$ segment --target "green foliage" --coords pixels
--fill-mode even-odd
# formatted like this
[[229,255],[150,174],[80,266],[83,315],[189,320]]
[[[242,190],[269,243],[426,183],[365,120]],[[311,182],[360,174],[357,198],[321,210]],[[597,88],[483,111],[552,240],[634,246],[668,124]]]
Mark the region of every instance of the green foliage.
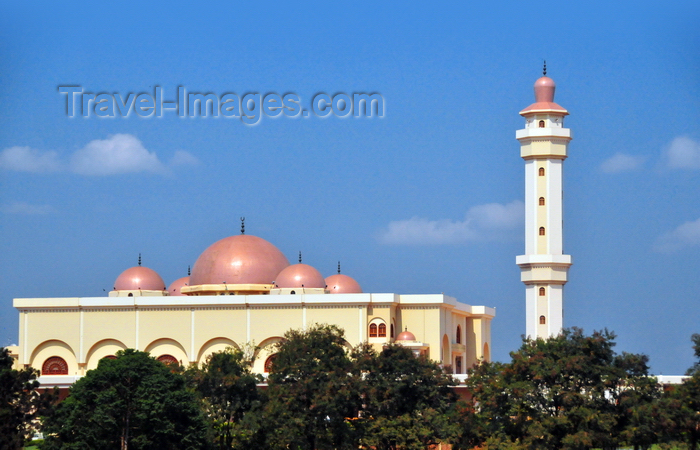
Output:
[[40,375],[36,369],[30,368],[19,370],[12,369],[13,360],[8,349],[0,347],[0,448],[9,450],[22,448],[25,440],[31,436],[34,423],[38,416],[47,410],[54,398],[48,393],[42,397],[37,390],[40,384],[35,379]]
[[692,334],[691,341],[693,342],[693,346],[694,354],[697,360],[692,367],[687,370],[687,375],[692,375],[697,374],[700,370],[700,334]]
[[360,422],[364,430],[362,442],[370,447],[382,450],[409,449],[421,450],[446,440],[453,434],[453,420],[456,397],[452,388],[455,383],[451,376],[447,374],[434,362],[424,357],[415,357],[412,351],[400,345],[388,345],[378,355],[366,348],[355,353],[359,368],[364,377],[362,389],[363,405]]
[[349,352],[341,330],[335,326],[319,325],[305,331],[289,331],[280,345],[269,376],[269,400],[261,414],[267,419],[264,429],[266,437],[265,448],[320,449],[356,449],[361,445],[381,450],[390,449],[421,450],[447,439],[454,431],[456,424],[454,417],[455,395],[451,388],[455,381],[436,364],[422,357],[416,358],[410,350],[398,345],[387,346],[378,354],[368,345],[361,345]]
[[129,349],[118,353],[116,359],[102,359],[96,369],[90,371],[73,385],[69,395],[58,407],[55,414],[47,418],[45,426],[45,449],[200,449],[206,446],[206,426],[194,395],[186,389],[184,378],[143,352]]
[[265,407],[267,449],[286,448],[311,450],[357,448],[358,437],[352,419],[357,417],[360,401],[357,379],[351,376],[352,363],[346,350],[343,331],[334,325],[319,325],[304,331],[292,330],[286,333],[284,342],[278,345],[278,351],[268,378],[268,390],[269,400]]
[[688,371],[689,379],[675,389],[669,392],[667,399],[675,427],[674,427],[672,436],[687,443],[690,449],[696,450],[700,441],[700,334],[694,334],[691,338],[695,355],[698,360]]
[[230,348],[222,352],[212,354],[201,368],[193,366],[184,371],[189,383],[193,387],[202,402],[205,414],[210,423],[213,443],[219,449],[244,448],[254,448],[255,426],[246,416],[251,409],[262,407],[263,393],[257,388],[257,384],[263,381],[262,376],[251,373],[252,362],[246,358],[242,350]]
[[648,375],[647,356],[613,353],[614,335],[606,330],[586,337],[580,329],[570,329],[551,339],[524,340],[520,350],[511,353],[512,362],[505,364],[483,363],[471,371],[468,383],[474,402],[462,411],[469,428],[463,432],[460,442],[461,447],[485,443],[490,439],[492,448],[508,448],[509,444],[540,449],[566,449],[613,448],[622,444],[647,446],[656,441],[655,429],[649,418],[647,407],[660,394],[660,387]]

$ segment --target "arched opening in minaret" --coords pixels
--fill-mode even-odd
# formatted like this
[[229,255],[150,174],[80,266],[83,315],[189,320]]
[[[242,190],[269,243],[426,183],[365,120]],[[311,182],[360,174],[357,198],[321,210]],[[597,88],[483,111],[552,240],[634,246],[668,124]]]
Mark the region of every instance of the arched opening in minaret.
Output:
[[543,325],[546,324],[546,319],[544,315],[541,315],[539,319],[539,324]]
[[544,120],[540,120],[539,123],[539,128],[544,128],[545,126],[545,122]]
[[545,205],[545,201],[544,197],[540,197],[539,200],[539,204],[540,206],[544,206]]
[[544,227],[540,227],[539,230],[539,234],[540,236],[544,236],[545,234],[545,229]]
[[539,176],[544,176],[545,174],[545,169],[542,167],[540,167],[539,170]]
[[540,287],[539,290],[539,295],[541,296],[545,296],[546,292],[545,288],[544,287]]

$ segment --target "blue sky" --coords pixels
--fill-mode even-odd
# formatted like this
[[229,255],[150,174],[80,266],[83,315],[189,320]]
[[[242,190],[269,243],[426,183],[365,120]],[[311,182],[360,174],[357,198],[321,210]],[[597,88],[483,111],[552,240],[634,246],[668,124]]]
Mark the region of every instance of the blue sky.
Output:
[[[105,5],[84,4],[0,5],[0,215],[0,346],[17,342],[18,315],[12,306],[13,297],[104,296],[120,272],[137,263],[138,254],[169,283],[182,276],[209,244],[239,231],[239,217],[246,216],[246,231],[271,241],[293,262],[298,252],[326,276],[334,273],[337,262],[369,292],[446,293],[466,303],[497,307],[493,336],[493,357],[505,361],[524,333],[524,290],[514,258],[525,250],[522,233],[523,167],[514,131],[524,126],[518,112],[533,102],[532,84],[540,76],[543,58],[557,86],[556,101],[568,109],[573,137],[565,167],[565,249],[574,259],[565,293],[565,324],[591,331],[607,327],[617,333],[618,351],[648,353],[654,373],[679,374],[693,363],[689,335],[700,331],[700,198],[700,3],[682,2],[599,2],[548,4],[513,2],[475,2],[378,4],[374,2],[288,4],[266,2],[197,4],[122,2]],[[194,93],[296,93],[306,110],[317,93],[379,92],[385,100],[384,117],[263,117],[254,127],[234,118],[180,118],[172,111],[160,117],[66,117],[66,98],[57,88],[68,84],[92,93],[152,93],[155,85],[162,87],[166,100],[175,100],[179,85]]]

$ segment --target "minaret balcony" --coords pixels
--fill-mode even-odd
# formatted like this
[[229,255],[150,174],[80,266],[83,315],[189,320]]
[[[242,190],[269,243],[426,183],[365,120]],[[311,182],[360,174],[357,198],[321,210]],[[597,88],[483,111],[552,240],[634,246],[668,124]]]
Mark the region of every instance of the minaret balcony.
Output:
[[567,138],[570,140],[572,137],[571,130],[567,128],[551,127],[547,127],[545,128],[528,128],[516,130],[516,139],[520,140],[524,139],[547,138]]

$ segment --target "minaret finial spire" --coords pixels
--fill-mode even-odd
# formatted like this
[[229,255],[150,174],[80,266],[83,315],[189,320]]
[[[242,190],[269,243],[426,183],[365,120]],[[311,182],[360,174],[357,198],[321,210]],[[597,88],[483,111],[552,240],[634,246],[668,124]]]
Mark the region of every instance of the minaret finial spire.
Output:
[[242,217],[240,218],[241,222],[241,235],[244,235],[245,233],[245,217]]
[[191,274],[191,268],[188,264],[188,276],[192,275]]
[[299,253],[298,260],[301,265],[302,262],[302,253],[300,250]]
[[546,76],[547,73],[546,60],[544,60],[543,69],[543,76]]
[[138,266],[141,266],[142,265],[141,254],[142,253],[139,253],[138,262]]
[[341,270],[340,261],[338,261],[337,269],[337,273],[340,274],[341,272]]

